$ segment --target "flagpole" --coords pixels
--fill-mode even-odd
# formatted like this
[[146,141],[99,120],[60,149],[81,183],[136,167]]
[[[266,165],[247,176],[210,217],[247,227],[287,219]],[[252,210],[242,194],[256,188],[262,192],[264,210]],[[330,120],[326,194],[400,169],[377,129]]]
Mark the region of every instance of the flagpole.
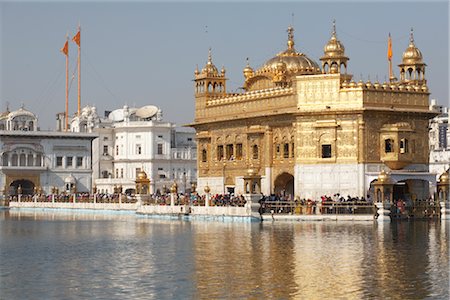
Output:
[[[80,116],[81,97],[81,65],[80,61],[81,57],[81,48],[80,43],[81,42],[77,43],[78,47],[78,60],[77,58],[78,64],[78,102],[78,106],[77,115]],[[81,28],[79,24],[78,29],[79,35],[81,31]]]
[[[67,133],[68,127],[68,118],[69,94],[69,64],[68,49],[66,55],[66,94],[65,113],[65,130]],[[69,38],[67,34],[66,38],[67,48],[68,46],[68,42]]]
[[388,41],[388,57],[389,75],[389,80],[390,82],[394,82],[398,79],[394,76],[392,68],[392,42],[391,35],[389,32]]

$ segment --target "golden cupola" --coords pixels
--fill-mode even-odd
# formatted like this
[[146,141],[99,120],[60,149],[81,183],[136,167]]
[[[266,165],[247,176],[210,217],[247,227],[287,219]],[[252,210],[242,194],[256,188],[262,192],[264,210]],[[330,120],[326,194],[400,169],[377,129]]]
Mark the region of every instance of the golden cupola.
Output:
[[208,59],[206,64],[200,72],[197,67],[194,72],[195,78],[195,89],[196,95],[221,96],[225,95],[226,91],[226,80],[225,75],[226,71],[224,66],[220,71],[214,64],[212,60],[211,47],[208,52]]
[[208,60],[204,68],[202,69],[201,74],[205,75],[209,77],[215,77],[219,76],[219,72],[216,66],[213,64],[212,59],[211,49],[209,49],[208,58]]
[[271,72],[276,71],[280,62],[283,62],[286,66],[286,70],[289,75],[297,75],[318,74],[320,71],[318,64],[304,54],[296,51],[294,47],[295,44],[294,39],[294,27],[289,26],[287,30],[288,34],[287,49],[279,53],[274,57],[268,60],[259,70],[260,71],[266,70]]
[[[335,21],[333,21],[333,25],[332,34],[330,39],[324,47],[324,55],[320,59],[322,62],[322,67],[323,73],[341,73],[342,70],[345,74],[347,71],[347,63],[349,58],[345,56],[345,48],[341,42],[337,38]],[[343,66],[344,70],[341,69]]]
[[243,69],[243,73],[246,80],[254,75],[254,70],[250,67],[249,63],[249,59],[247,57],[247,64],[245,68]]
[[416,46],[414,42],[413,29],[411,28],[409,44],[407,48],[404,52],[402,56],[402,63],[399,65],[400,69],[400,81],[411,84],[426,84],[425,75],[425,69],[426,65],[423,61],[423,57],[421,52]]
[[249,58],[247,58],[247,64],[245,68],[243,69],[243,73],[245,80],[244,85],[244,89],[247,89],[249,84],[250,79],[254,76],[254,71],[250,66],[249,62]]

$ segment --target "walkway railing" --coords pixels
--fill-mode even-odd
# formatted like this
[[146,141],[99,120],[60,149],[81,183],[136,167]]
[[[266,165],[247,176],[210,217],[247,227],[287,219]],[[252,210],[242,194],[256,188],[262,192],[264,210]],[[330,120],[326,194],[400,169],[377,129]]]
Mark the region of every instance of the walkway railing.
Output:
[[376,207],[372,203],[366,202],[329,202],[319,203],[311,202],[303,203],[296,201],[263,201],[261,208],[262,213],[271,214],[291,214],[295,215],[332,214],[367,214],[374,215],[376,212]]
[[117,204],[122,203],[136,203],[137,201],[136,196],[128,196],[124,194],[58,194],[60,195],[53,194],[48,195],[20,195],[10,196],[9,199],[10,202],[36,202],[59,203],[113,203]]

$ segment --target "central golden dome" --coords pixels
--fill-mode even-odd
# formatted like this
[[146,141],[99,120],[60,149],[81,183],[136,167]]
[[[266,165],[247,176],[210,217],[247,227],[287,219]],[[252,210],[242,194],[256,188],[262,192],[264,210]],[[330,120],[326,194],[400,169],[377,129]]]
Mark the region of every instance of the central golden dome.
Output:
[[305,54],[297,52],[294,47],[294,37],[293,33],[294,29],[290,26],[287,31],[288,33],[288,41],[287,43],[288,47],[286,50],[279,53],[274,57],[268,60],[258,71],[264,71],[275,72],[279,67],[280,62],[285,64],[288,75],[297,75],[316,74],[320,74],[320,69],[318,64],[314,61],[306,56]]

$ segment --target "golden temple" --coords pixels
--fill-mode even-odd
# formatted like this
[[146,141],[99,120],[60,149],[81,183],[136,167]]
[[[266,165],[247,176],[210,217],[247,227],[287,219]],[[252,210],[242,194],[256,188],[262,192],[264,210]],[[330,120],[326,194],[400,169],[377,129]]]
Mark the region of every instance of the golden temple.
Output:
[[365,197],[373,194],[373,185],[381,171],[386,171],[392,179],[394,196],[424,198],[429,196],[431,187],[436,185],[435,175],[428,172],[428,120],[437,114],[429,109],[429,93],[425,76],[426,67],[420,50],[416,47],[412,29],[408,45],[399,64],[400,80],[392,76],[388,82],[355,81],[352,75],[347,73],[349,59],[346,55],[344,46],[337,36],[334,23],[331,37],[324,47],[320,65],[304,54],[295,49],[294,28],[288,27],[287,48],[269,60],[257,69],[253,69],[248,62],[243,70],[244,80],[242,93],[230,93],[226,91],[225,67],[219,71],[212,61],[211,49],[204,69],[195,69],[195,121],[189,125],[196,129],[198,144],[198,189],[210,188],[212,194],[231,192],[238,194],[249,192],[244,180],[250,171],[261,179],[254,185],[255,191],[267,194],[283,194],[290,198],[296,197],[305,198],[337,194]]

